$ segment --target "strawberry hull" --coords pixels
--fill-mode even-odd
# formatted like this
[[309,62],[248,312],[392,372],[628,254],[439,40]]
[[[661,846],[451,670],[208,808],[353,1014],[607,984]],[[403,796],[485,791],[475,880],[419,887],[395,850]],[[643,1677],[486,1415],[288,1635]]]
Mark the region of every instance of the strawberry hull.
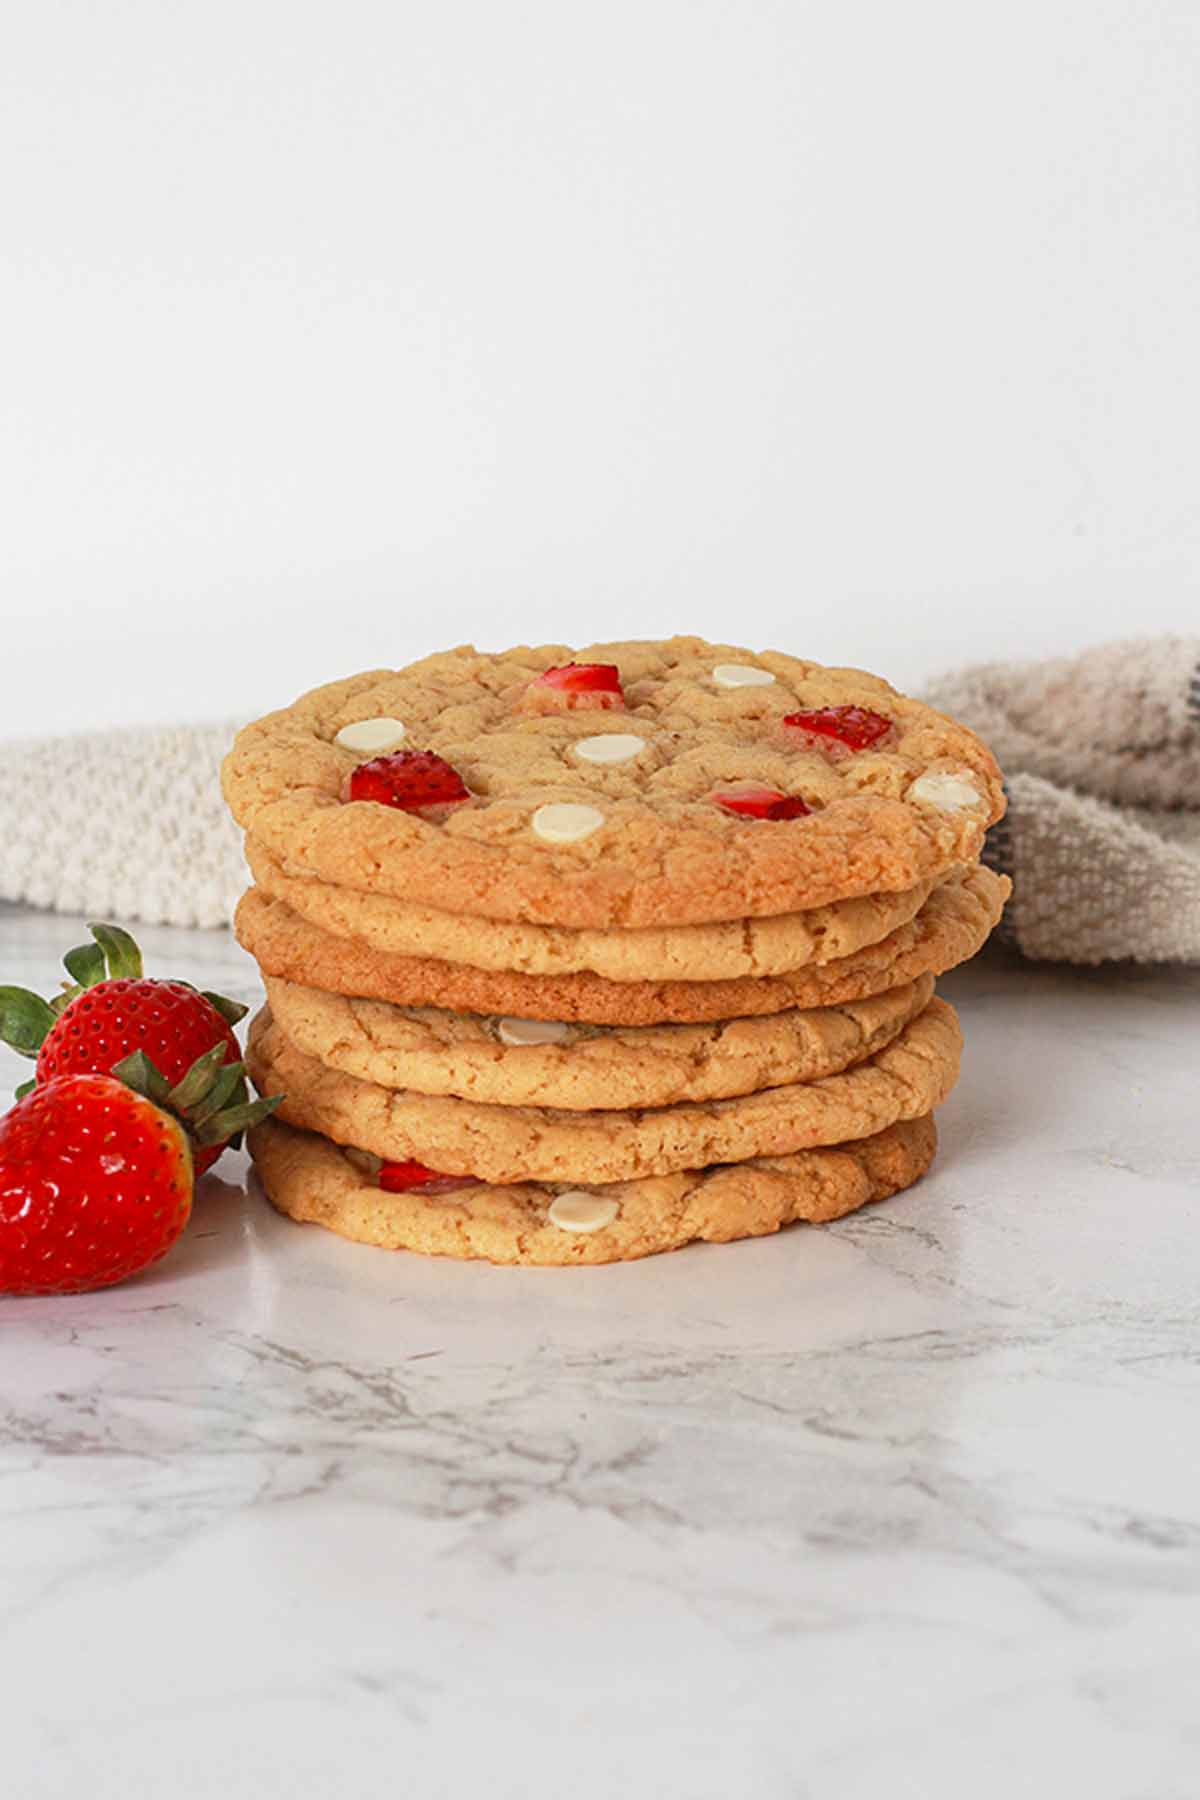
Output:
[[[192,1126],[203,1124],[203,1133],[193,1129],[192,1152],[196,1176],[212,1166],[240,1127],[235,1123],[224,1136],[212,1126],[215,1119],[239,1120],[248,1102],[240,1049],[232,1029],[247,1008],[218,994],[201,993],[185,982],[145,977],[137,942],[118,925],[95,923],[89,926],[93,941],[68,951],[63,960],[71,982],[50,1002],[23,988],[0,986],[0,1038],[20,1054],[36,1060],[36,1079],[17,1089],[17,1098],[66,1075],[111,1074],[144,1058],[153,1077],[138,1089],[159,1106],[171,1095],[181,1094],[184,1102],[169,1109]],[[203,1063],[204,1081],[192,1073]]]

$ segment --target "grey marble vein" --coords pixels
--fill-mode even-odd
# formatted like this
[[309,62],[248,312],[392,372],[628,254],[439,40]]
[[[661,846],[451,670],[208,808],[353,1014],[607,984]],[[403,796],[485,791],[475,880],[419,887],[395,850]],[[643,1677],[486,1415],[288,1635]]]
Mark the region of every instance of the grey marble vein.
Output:
[[[1082,1794],[1093,1800],[1192,1800],[1200,1790],[1200,1160],[1194,1088],[1200,977],[1178,972],[1063,973],[988,960],[945,984],[962,1009],[969,1050],[935,1174],[911,1194],[833,1227],[606,1270],[504,1271],[367,1252],[276,1218],[234,1157],[203,1185],[189,1237],[157,1272],[104,1296],[0,1303],[0,1576],[6,1789],[24,1800],[170,1794],[177,1800],[383,1794],[835,1800]],[[156,965],[253,997],[255,973],[226,936],[145,933]],[[3,975],[46,988],[71,925],[0,910]]]

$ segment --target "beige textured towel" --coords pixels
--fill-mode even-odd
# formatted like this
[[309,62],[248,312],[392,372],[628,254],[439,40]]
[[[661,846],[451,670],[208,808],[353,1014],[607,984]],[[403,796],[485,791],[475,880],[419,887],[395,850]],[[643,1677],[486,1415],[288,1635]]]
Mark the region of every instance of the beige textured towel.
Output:
[[0,763],[0,898],[87,917],[205,927],[226,926],[247,880],[239,833],[224,804],[219,785],[219,764],[237,728],[233,722],[180,727],[113,730],[40,741],[6,744]]
[[[1097,649],[1071,661],[978,667],[938,681],[926,698],[970,724],[990,743],[1009,777],[1010,815],[989,837],[987,859],[1015,879],[1003,930],[1029,956],[1088,963],[1124,958],[1200,963],[1200,639],[1161,639]],[[209,927],[224,924],[246,880],[238,835],[221,800],[216,772],[235,727],[231,724],[100,733],[7,747],[0,763],[0,898],[94,916]]]
[[1030,957],[1094,964],[1112,960],[1200,962],[1200,638],[1167,638],[1105,646],[1066,661],[981,666],[944,678],[924,697],[975,728],[992,747],[1006,775],[1010,806],[1006,819],[990,833],[985,859],[1015,882],[1001,932]]

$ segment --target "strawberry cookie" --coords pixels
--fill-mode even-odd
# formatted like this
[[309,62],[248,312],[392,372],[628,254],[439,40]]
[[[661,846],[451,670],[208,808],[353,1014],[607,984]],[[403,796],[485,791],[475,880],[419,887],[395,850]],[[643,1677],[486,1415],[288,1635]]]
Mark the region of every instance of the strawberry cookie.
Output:
[[413,1164],[384,1166],[378,1158],[269,1120],[249,1135],[262,1187],[277,1210],[298,1221],[315,1223],[359,1243],[438,1256],[484,1259],[499,1264],[558,1266],[632,1260],[704,1240],[717,1243],[771,1234],[796,1221],[828,1222],[913,1185],[930,1167],[936,1147],[935,1123],[927,1116],[897,1123],[871,1136],[836,1146],[599,1186],[525,1182],[500,1186],[443,1177]]
[[396,1007],[378,1001],[357,1000],[267,977],[267,1003],[280,1032],[297,1051],[359,1080],[390,1089],[453,1097],[491,1105],[548,1107],[573,1112],[606,1112],[726,1099],[835,1075],[876,1054],[925,1008],[934,993],[931,975],[865,1000],[706,1025],[664,1025],[629,1029]]
[[418,1007],[555,1022],[576,1021],[600,1025],[646,1026],[666,1022],[716,1022],[855,1001],[954,967],[976,954],[1000,918],[1011,883],[979,865],[937,886],[915,918],[864,949],[827,963],[814,961],[788,975],[709,980],[611,981],[590,973],[529,975],[488,971],[427,956],[387,953],[353,937],[334,936],[309,923],[285,903],[253,888],[241,900],[234,922],[238,939],[266,974],[328,992]]
[[245,1063],[261,1092],[284,1092],[277,1116],[285,1122],[396,1161],[414,1160],[443,1174],[468,1175],[499,1185],[531,1180],[605,1183],[772,1156],[867,1136],[896,1122],[927,1114],[948,1095],[957,1077],[961,1038],[954,1009],[936,997],[877,1051],[845,1072],[701,1105],[684,1103],[657,1109],[578,1111],[485,1103],[392,1089],[357,1079],[295,1047],[266,1008],[251,1024]]
[[435,655],[399,671],[374,671],[322,687],[243,730],[224,765],[224,790],[237,821],[289,875],[461,915],[575,929],[628,930],[790,914],[863,895],[906,893],[978,858],[985,831],[1004,811],[999,769],[973,733],[866,673],[686,638],[571,648],[555,645],[487,654],[466,648]]
[[254,884],[238,906],[236,934],[264,971],[269,1003],[252,1025],[246,1063],[257,1086],[286,1096],[249,1140],[265,1188],[278,1210],[370,1244],[500,1262],[566,1264],[632,1259],[690,1242],[766,1234],[795,1219],[828,1220],[911,1184],[929,1167],[936,1143],[932,1114],[956,1081],[961,1041],[955,1013],[933,993],[935,976],[976,953],[999,918],[1010,884],[978,865],[986,829],[1004,813],[1000,773],[986,747],[965,728],[864,673],[687,637],[655,642],[445,652],[398,671],[375,671],[320,688],[242,731],[223,767],[224,792],[242,827]]
[[667,980],[716,980],[772,976],[838,960],[882,939],[917,915],[933,888],[932,882],[894,894],[867,895],[800,912],[695,925],[650,927],[621,930],[580,929],[484,919],[290,875],[252,838],[246,841],[247,860],[259,889],[323,931],[356,940],[385,955],[422,955],[473,968],[533,975],[591,973],[616,982]]

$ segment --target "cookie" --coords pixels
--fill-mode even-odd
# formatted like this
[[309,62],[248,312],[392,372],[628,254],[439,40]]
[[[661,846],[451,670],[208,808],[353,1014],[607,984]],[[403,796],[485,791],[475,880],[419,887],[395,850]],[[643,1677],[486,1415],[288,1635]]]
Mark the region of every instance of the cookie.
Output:
[[344,1151],[320,1137],[268,1120],[248,1137],[260,1180],[276,1210],[298,1221],[314,1222],[359,1243],[455,1258],[482,1258],[498,1264],[558,1265],[610,1263],[676,1249],[694,1240],[721,1242],[770,1234],[795,1221],[827,1222],[912,1185],[929,1169],[937,1146],[934,1120],[926,1116],[899,1123],[858,1141],[730,1166],[652,1177],[591,1190],[574,1213],[587,1229],[552,1223],[550,1209],[569,1221],[571,1215],[557,1189],[531,1184],[468,1187],[433,1198],[383,1192],[374,1178]]
[[414,1159],[437,1174],[469,1175],[498,1184],[528,1181],[612,1182],[791,1152],[866,1136],[896,1122],[929,1112],[947,1096],[957,1076],[961,1037],[954,1009],[936,997],[890,1044],[848,1071],[808,1084],[791,1084],[735,1099],[657,1109],[580,1113],[548,1108],[500,1106],[389,1089],[348,1076],[295,1049],[265,1008],[250,1025],[245,1061],[259,1091],[284,1094],[277,1116],[283,1121],[397,1162]]
[[[452,912],[580,929],[692,924],[800,911],[859,895],[903,892],[978,857],[986,828],[1004,812],[1000,771],[972,732],[862,672],[679,637],[670,641],[600,645],[577,653],[558,645],[485,655],[467,647],[431,657],[400,671],[373,671],[325,686],[241,731],[223,767],[223,790],[238,822],[294,874]],[[404,777],[362,776],[363,799],[347,799],[348,783],[380,721],[405,753],[424,753]],[[624,739],[620,757],[603,760],[607,736]],[[582,692],[570,673],[581,665],[593,688]],[[385,791],[420,810],[379,802]]]
[[425,956],[485,970],[537,975],[591,973],[612,981],[705,980],[776,975],[841,958],[880,940],[916,915],[931,892],[932,882],[895,894],[873,894],[798,913],[698,925],[601,931],[487,920],[289,875],[254,839],[247,839],[246,856],[259,889],[323,931],[359,940],[385,955]]
[[354,939],[335,937],[305,922],[287,907],[252,888],[240,901],[234,922],[238,940],[267,973],[308,987],[396,1004],[537,1020],[637,1026],[671,1022],[719,1021],[853,1001],[909,982],[926,973],[939,974],[975,955],[998,920],[1011,887],[1007,879],[978,866],[936,887],[917,917],[876,944],[826,965],[814,964],[789,976],[713,981],[614,983],[593,975],[502,975],[422,957],[387,956]]
[[883,1048],[930,1002],[934,977],[926,975],[907,985],[856,1003],[701,1025],[669,1025],[628,1029],[532,1022],[426,1009],[400,1009],[378,1001],[352,999],[266,977],[269,1008],[285,1038],[298,1050],[354,1078],[386,1088],[467,1099],[491,1105],[551,1107],[573,1112],[656,1107],[729,1098],[839,1073]]

